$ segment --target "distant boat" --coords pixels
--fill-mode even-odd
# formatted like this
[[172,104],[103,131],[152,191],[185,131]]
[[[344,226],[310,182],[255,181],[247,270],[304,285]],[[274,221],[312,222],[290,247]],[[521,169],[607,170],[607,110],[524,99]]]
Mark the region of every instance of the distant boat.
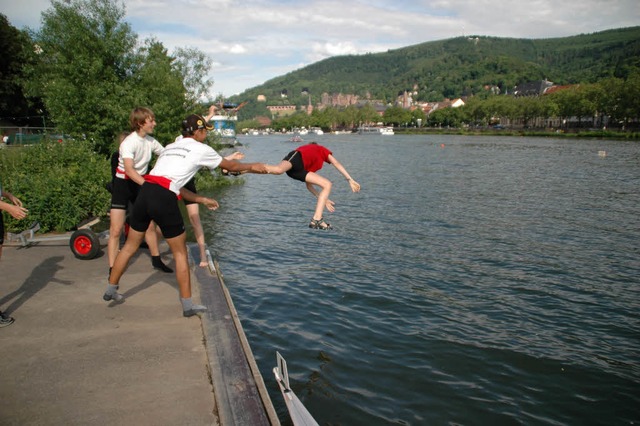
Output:
[[300,143],[304,142],[304,139],[299,135],[295,135],[291,137],[289,141],[292,142]]
[[309,129],[309,133],[315,134],[318,135],[322,135],[324,134],[323,130],[319,127],[312,127]]
[[389,126],[384,127],[382,126],[362,126],[358,128],[358,134],[383,135],[395,135],[393,127]]
[[221,104],[218,109],[218,114],[213,116],[210,120],[214,127],[213,132],[216,134],[221,136],[222,140],[222,144],[234,146],[238,144],[236,133],[237,114],[238,110],[244,106],[247,102],[244,102],[239,105],[228,103]]

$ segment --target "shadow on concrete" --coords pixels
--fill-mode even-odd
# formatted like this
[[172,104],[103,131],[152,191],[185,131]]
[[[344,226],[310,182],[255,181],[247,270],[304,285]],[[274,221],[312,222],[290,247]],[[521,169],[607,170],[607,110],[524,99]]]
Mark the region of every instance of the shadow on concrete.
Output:
[[5,311],[8,316],[16,311],[32,297],[51,283],[67,285],[73,284],[73,281],[60,280],[55,277],[56,273],[63,268],[59,263],[64,259],[64,256],[55,256],[43,260],[40,264],[35,267],[29,277],[27,277],[20,287],[14,291],[4,296],[0,300],[0,307],[13,299],[13,302],[6,307]]

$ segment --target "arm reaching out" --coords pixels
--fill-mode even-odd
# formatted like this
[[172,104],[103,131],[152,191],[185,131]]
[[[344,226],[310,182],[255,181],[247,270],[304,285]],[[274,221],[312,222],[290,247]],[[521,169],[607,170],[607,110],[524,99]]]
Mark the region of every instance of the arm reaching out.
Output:
[[359,192],[361,187],[360,188],[360,184],[353,179],[351,177],[344,167],[333,155],[329,155],[328,159],[330,163],[334,165],[339,172],[346,178],[349,183],[352,192]]
[[243,172],[245,171],[250,173],[265,174],[267,173],[267,165],[263,163],[243,163],[233,160],[228,160],[224,158],[219,166],[222,169],[228,170],[230,172]]
[[213,104],[209,107],[208,114],[205,118],[207,122],[209,122],[217,112],[217,107]]

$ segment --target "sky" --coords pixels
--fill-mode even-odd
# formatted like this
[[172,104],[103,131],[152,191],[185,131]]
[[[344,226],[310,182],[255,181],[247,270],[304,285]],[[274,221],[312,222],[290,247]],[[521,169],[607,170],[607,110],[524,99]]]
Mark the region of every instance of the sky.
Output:
[[[171,52],[176,48],[196,48],[209,56],[212,62],[210,77],[214,82],[210,100],[220,94],[227,97],[262,84],[271,79],[332,56],[381,52],[426,42],[470,35],[533,39],[562,37],[640,25],[640,3],[636,0],[511,0],[206,0],[125,0],[126,20],[141,41],[151,37],[157,39]],[[41,13],[51,7],[51,0],[0,0],[0,11],[15,28],[38,30],[41,24]]]

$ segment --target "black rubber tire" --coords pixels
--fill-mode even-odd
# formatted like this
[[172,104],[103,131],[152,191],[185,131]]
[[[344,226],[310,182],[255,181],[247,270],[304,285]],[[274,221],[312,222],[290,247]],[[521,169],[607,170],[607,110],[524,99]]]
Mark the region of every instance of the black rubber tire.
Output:
[[70,239],[70,248],[77,259],[88,260],[95,258],[100,251],[100,243],[98,235],[90,229],[79,229],[73,233]]

